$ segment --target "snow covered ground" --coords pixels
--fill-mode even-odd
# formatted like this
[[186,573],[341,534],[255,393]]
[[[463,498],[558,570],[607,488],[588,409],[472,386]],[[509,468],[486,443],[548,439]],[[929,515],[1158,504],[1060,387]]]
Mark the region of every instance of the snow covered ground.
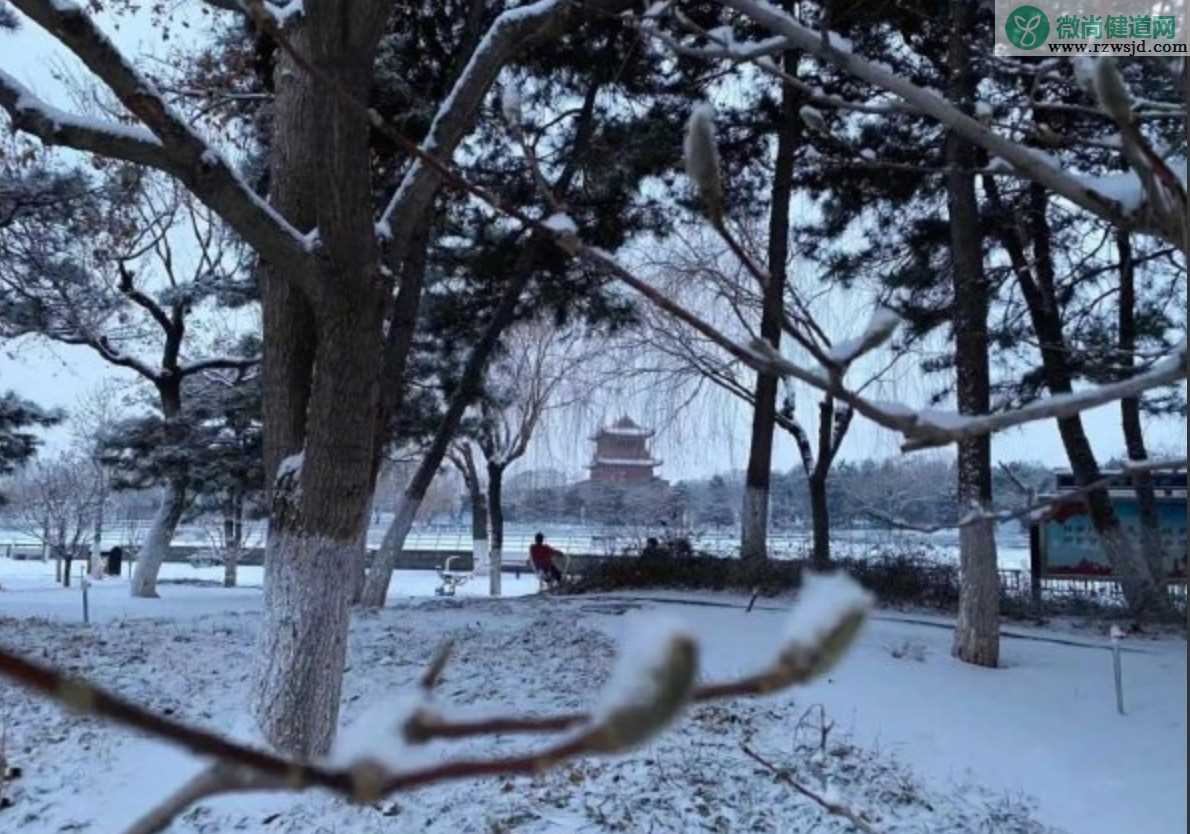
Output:
[[[163,600],[136,599],[129,596],[129,579],[108,577],[90,584],[88,590],[89,617],[93,623],[131,617],[167,617],[171,619],[184,619],[232,611],[259,611],[263,567],[242,565],[238,570],[238,588],[222,589],[223,571],[222,566],[197,568],[185,563],[164,563],[161,569],[159,593]],[[19,617],[43,617],[81,623],[83,615],[83,601],[77,575],[77,562],[72,588],[64,589],[54,581],[54,562],[0,559],[0,616]],[[432,596],[440,582],[436,571],[395,571],[389,592],[389,602]],[[517,578],[512,574],[502,575],[502,593],[512,597],[538,592],[538,582],[534,576],[526,573]],[[487,595],[487,579],[474,578],[463,583],[455,593],[460,596]]]
[[[1041,832],[1055,829],[1078,834],[1179,834],[1186,831],[1186,643],[1178,638],[1131,641],[1124,662],[1127,716],[1116,715],[1109,653],[1099,633],[1007,628],[1001,670],[977,669],[952,660],[945,620],[879,611],[842,664],[818,684],[770,699],[702,706],[650,746],[621,759],[584,759],[538,778],[493,779],[437,786],[361,808],[324,794],[254,794],[203,801],[172,826],[175,832],[498,832],[695,831],[842,832],[854,829],[828,816],[743,756],[743,741],[808,784],[868,813],[881,832]],[[616,639],[647,609],[684,619],[702,641],[704,677],[722,679],[766,664],[782,621],[781,602],[768,601],[748,614],[732,595],[688,594],[434,599],[434,573],[399,573],[388,609],[354,617],[344,693],[344,722],[414,681],[442,639],[456,638],[456,652],[439,689],[442,700],[469,711],[548,713],[589,707],[609,669]],[[161,600],[129,600],[122,581],[92,588],[93,623],[81,625],[79,593],[6,568],[0,602],[3,644],[82,674],[156,709],[251,740],[246,705],[260,605],[260,588],[165,584]],[[23,772],[3,788],[13,806],[0,809],[0,832],[116,832],[200,766],[181,752],[94,720],[78,718],[0,683],[0,719],[8,762]],[[509,753],[533,740],[509,737],[479,740],[427,755]],[[207,578],[187,566],[168,566],[166,577]],[[505,577],[505,589],[528,594],[530,583]],[[834,724],[822,746],[821,715]]]

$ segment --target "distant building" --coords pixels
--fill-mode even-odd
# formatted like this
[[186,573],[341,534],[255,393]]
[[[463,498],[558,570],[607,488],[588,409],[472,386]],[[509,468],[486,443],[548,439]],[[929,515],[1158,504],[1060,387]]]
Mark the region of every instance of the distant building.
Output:
[[[1085,500],[1080,494],[1063,500],[1063,493],[1077,493],[1078,483],[1071,473],[1056,472],[1056,494],[1040,497],[1055,500],[1045,516],[1035,520],[1031,530],[1031,547],[1034,571],[1040,575],[1056,576],[1111,576],[1112,569],[1090,520]],[[1187,476],[1184,472],[1156,472],[1152,474],[1161,537],[1167,562],[1165,568],[1170,577],[1184,578],[1186,574],[1187,544]],[[1118,470],[1101,474],[1110,479],[1108,494],[1121,525],[1134,539],[1139,535],[1137,499],[1131,476]]]
[[627,416],[623,416],[611,425],[600,428],[598,432],[590,438],[596,445],[593,459],[587,467],[590,471],[590,481],[600,483],[635,484],[649,483],[657,478],[653,470],[663,462],[653,458],[648,448],[648,442],[654,432],[637,424]]

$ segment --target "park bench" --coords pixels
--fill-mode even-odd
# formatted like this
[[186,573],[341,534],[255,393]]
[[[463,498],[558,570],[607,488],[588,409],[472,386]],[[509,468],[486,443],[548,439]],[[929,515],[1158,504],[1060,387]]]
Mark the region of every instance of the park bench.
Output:
[[458,587],[462,585],[473,576],[473,571],[458,571],[453,569],[452,564],[461,557],[455,555],[447,557],[442,565],[438,570],[440,584],[435,590],[435,596],[454,596]]

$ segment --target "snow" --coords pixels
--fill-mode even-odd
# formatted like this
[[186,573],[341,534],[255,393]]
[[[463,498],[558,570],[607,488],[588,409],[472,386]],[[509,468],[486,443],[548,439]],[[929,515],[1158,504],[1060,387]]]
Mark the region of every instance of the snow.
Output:
[[304,0],[289,0],[285,2],[281,0],[283,4],[279,3],[265,2],[261,4],[279,26],[283,28],[291,21],[296,19],[304,14]]
[[519,92],[512,82],[504,84],[501,95],[501,107],[504,120],[511,127],[520,127],[522,119],[522,100]]
[[1117,202],[1125,214],[1133,214],[1141,207],[1145,200],[1144,189],[1139,177],[1135,172],[1131,171],[1096,176],[1088,175],[1076,175],[1077,179],[1092,191],[1107,199]]
[[412,686],[394,695],[377,699],[339,733],[328,759],[328,764],[338,767],[348,767],[365,762],[374,762],[393,772],[398,772],[409,767],[414,754],[404,735],[404,728],[411,719],[427,705],[426,695],[419,687]]
[[279,464],[276,479],[279,481],[283,478],[295,476],[300,472],[304,462],[304,451],[286,456]]
[[665,686],[664,676],[676,645],[693,638],[689,629],[681,619],[666,614],[653,613],[631,617],[625,628],[625,638],[617,653],[615,665],[601,695],[601,701],[594,711],[594,718],[597,723],[606,721],[622,710],[647,707],[658,699],[660,690]]
[[693,108],[687,123],[683,147],[685,165],[688,176],[705,199],[710,199],[720,191],[719,158],[715,130],[715,108],[708,102],[701,102]]
[[837,572],[832,574],[810,574],[805,577],[802,586],[785,627],[785,638],[788,642],[801,647],[818,647],[848,620],[858,615],[863,615],[873,604],[873,597],[845,573]]
[[[580,760],[539,776],[442,784],[360,807],[323,793],[254,793],[203,800],[169,828],[175,834],[237,830],[249,832],[378,831],[475,832],[502,830],[528,834],[568,831],[855,831],[753,767],[739,751],[742,742],[865,815],[880,832],[1044,832],[1178,834],[1186,830],[1186,640],[1132,638],[1122,646],[1126,716],[1116,715],[1109,639],[1088,630],[1077,640],[1055,630],[1013,627],[1002,648],[1003,668],[992,670],[962,664],[950,656],[951,623],[943,617],[876,611],[838,667],[812,684],[775,697],[695,706],[652,743],[629,756]],[[353,618],[343,696],[343,726],[358,725],[375,706],[413,687],[443,639],[454,638],[456,650],[437,691],[447,715],[552,714],[589,708],[613,664],[613,635],[642,627],[627,614],[672,612],[699,641],[703,678],[721,681],[767,665],[786,616],[785,605],[764,599],[749,613],[738,595],[656,593],[512,599],[414,599]],[[84,626],[72,620],[78,591],[44,597],[41,613],[10,608],[19,591],[0,593],[2,624],[6,646],[92,677],[110,688],[188,722],[254,741],[246,706],[261,599],[257,589],[187,588],[206,599],[199,614],[187,595],[168,586],[136,612]],[[37,834],[65,831],[119,832],[161,793],[174,789],[203,765],[182,752],[108,724],[70,714],[22,692],[4,690],[7,759],[24,773],[3,786],[13,806],[0,811],[4,829]],[[507,755],[537,747],[533,738],[508,736],[427,746],[426,757]],[[821,744],[820,718],[835,724]]]
[[827,357],[839,365],[847,365],[860,356],[887,341],[901,324],[901,319],[896,313],[886,307],[877,307],[860,337],[842,342],[832,347]]
[[570,216],[564,213],[555,213],[544,220],[542,225],[551,231],[555,233],[567,235],[576,235],[578,231],[576,224]]
[[15,107],[17,111],[30,112],[39,114],[51,123],[57,131],[70,128],[106,134],[110,136],[138,141],[157,146],[162,144],[159,138],[146,128],[82,116],[58,109],[39,98],[10,74],[0,70],[0,82],[6,87],[19,92]]
[[[91,623],[119,622],[123,620],[163,615],[178,620],[190,620],[228,611],[248,612],[258,610],[264,570],[259,566],[242,565],[238,567],[238,588],[221,588],[224,570],[222,566],[196,568],[186,563],[167,562],[162,565],[159,582],[160,600],[130,597],[128,577],[106,577],[91,582],[88,591]],[[71,588],[64,588],[54,582],[54,562],[26,561],[0,558],[0,616],[49,618],[70,623],[82,623],[82,596],[76,578]],[[397,570],[390,585],[389,600],[394,602],[433,596],[441,581],[434,570]],[[538,581],[530,571],[517,578],[513,573],[503,576],[502,588],[504,596],[513,597],[538,592]],[[488,596],[487,583],[467,580],[456,591],[459,597]]]
[[850,39],[836,32],[832,31],[828,33],[828,41],[831,47],[841,52],[852,52],[853,48],[853,43]]
[[812,129],[822,133],[827,133],[828,129],[825,119],[821,111],[809,105],[803,105],[799,110],[799,115],[803,122],[807,124]]

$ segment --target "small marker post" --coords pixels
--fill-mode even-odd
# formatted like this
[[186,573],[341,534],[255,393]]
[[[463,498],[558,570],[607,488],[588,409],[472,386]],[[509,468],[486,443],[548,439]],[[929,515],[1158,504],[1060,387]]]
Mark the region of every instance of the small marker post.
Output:
[[83,610],[83,618],[84,624],[89,624],[89,600],[88,591],[90,582],[88,573],[85,566],[80,566],[80,583],[82,596]]
[[1114,676],[1117,710],[1120,715],[1125,715],[1122,685],[1122,673],[1120,640],[1124,637],[1124,631],[1117,626],[1113,625],[1110,631],[1113,658]]

